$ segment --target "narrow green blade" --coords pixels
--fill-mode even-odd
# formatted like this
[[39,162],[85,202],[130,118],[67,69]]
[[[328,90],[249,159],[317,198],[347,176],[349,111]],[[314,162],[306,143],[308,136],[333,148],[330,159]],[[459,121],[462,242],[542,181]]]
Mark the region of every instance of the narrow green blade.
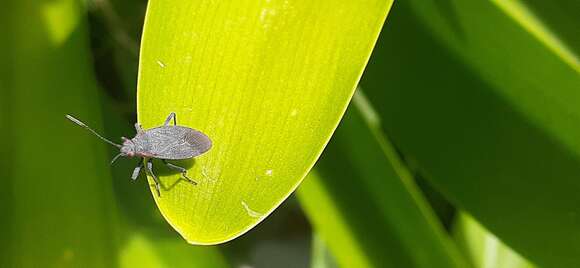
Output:
[[384,121],[384,128],[406,157],[455,205],[465,210],[509,246],[533,262],[543,267],[580,267],[580,194],[580,138],[580,75],[575,54],[555,38],[557,32],[548,32],[546,25],[537,26],[542,20],[528,13],[519,1],[411,1],[400,4],[391,17],[389,27],[382,34],[383,39],[367,69],[362,84]]
[[504,244],[496,237],[488,231],[470,216],[464,213],[460,213],[456,219],[454,230],[458,244],[462,245],[464,250],[471,258],[477,268],[533,268],[536,267]]
[[142,43],[138,92],[138,118],[145,128],[160,126],[170,112],[176,112],[178,124],[201,130],[213,140],[213,149],[193,161],[185,162],[190,176],[199,183],[195,187],[178,179],[181,175],[173,173],[160,174],[164,189],[156,201],[162,213],[171,225],[188,241],[195,244],[216,244],[235,238],[259,223],[294,190],[317,159],[344,112],[372,49],[392,1],[388,0],[353,1],[305,1],[299,0],[273,1],[162,1],[154,0],[149,2]]
[[320,233],[338,262],[343,267],[466,267],[466,263],[443,229],[406,169],[399,160],[392,146],[380,131],[378,118],[361,94],[354,97],[354,105],[349,109],[316,167],[319,174],[311,173],[298,192],[302,204],[316,231]]
[[322,239],[318,233],[314,232],[313,231],[312,236],[311,264],[310,267],[313,268],[331,268],[338,267],[335,260],[323,239]]

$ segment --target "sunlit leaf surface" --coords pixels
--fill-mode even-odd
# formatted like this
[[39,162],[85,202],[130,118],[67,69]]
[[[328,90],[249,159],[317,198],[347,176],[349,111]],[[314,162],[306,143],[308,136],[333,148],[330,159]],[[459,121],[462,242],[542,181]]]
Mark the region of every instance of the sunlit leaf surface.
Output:
[[534,268],[534,265],[508,247],[471,217],[464,213],[459,213],[455,221],[454,232],[458,242],[470,257],[473,263],[475,268]]
[[159,172],[164,188],[156,201],[162,213],[171,225],[191,244],[214,244],[229,240],[243,233],[261,221],[293,191],[317,159],[337,124],[347,105],[372,49],[392,1],[388,0],[353,1],[302,1],[296,0],[276,1],[164,1],[152,0],[149,4],[142,44],[138,93],[138,119],[146,129],[160,125],[170,112],[176,112],[178,124],[201,130],[213,140],[213,149],[192,161],[181,162],[199,184],[195,187],[179,179],[179,173]]

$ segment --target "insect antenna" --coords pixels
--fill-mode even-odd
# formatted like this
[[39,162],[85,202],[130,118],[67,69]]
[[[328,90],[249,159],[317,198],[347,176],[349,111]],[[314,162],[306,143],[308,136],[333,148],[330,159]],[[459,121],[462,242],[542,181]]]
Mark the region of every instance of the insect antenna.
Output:
[[95,131],[79,120],[70,115],[69,116],[67,113],[66,118],[78,125],[88,130],[101,139],[106,142],[110,144],[119,148],[123,147],[119,144],[117,144],[107,139],[100,135]]
[[110,163],[110,165],[113,165],[117,159],[123,155],[123,153],[120,153],[118,154],[114,157]]

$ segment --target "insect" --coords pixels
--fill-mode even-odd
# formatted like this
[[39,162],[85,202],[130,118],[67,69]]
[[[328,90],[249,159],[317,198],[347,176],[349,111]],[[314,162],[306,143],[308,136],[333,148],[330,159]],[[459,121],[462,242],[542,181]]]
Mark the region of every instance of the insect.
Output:
[[[121,156],[130,157],[141,157],[143,161],[142,160],[132,173],[131,179],[136,181],[143,167],[149,173],[154,180],[157,194],[160,197],[160,183],[158,177],[153,173],[152,158],[160,159],[167,167],[180,172],[183,177],[189,182],[195,185],[198,183],[188,177],[186,169],[168,162],[167,160],[176,160],[189,159],[200,155],[206,152],[212,147],[212,143],[208,136],[197,130],[183,126],[178,126],[176,122],[176,115],[172,111],[169,115],[162,126],[156,127],[144,131],[139,123],[135,123],[135,129],[137,133],[134,138],[130,139],[122,137],[123,142],[122,145],[113,142],[105,138],[79,120],[70,115],[66,115],[67,119],[88,130],[104,141],[119,148],[121,152],[112,159],[111,165]],[[173,125],[170,124],[173,119]]]

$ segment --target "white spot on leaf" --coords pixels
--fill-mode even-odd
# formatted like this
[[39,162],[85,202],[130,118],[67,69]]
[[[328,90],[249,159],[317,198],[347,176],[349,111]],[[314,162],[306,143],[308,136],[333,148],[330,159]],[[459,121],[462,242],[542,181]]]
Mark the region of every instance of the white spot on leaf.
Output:
[[290,115],[291,117],[295,117],[298,113],[298,110],[296,109],[292,109]]
[[254,210],[251,209],[246,202],[242,200],[241,203],[243,207],[244,207],[246,211],[249,216],[254,218],[258,218],[263,216],[263,214]]
[[273,19],[277,14],[278,13],[276,9],[274,8],[268,8],[266,7],[261,10],[259,19],[261,24],[264,29],[270,28]]
[[273,174],[273,170],[269,169],[265,171],[265,175],[270,176],[274,175]]
[[264,22],[268,12],[268,9],[265,8],[261,10],[260,16],[260,20],[263,24]]
[[165,62],[164,64],[161,60],[157,60],[157,64],[162,68],[165,68],[166,67]]
[[192,56],[190,55],[186,55],[184,58],[184,63],[188,64],[192,62]]

